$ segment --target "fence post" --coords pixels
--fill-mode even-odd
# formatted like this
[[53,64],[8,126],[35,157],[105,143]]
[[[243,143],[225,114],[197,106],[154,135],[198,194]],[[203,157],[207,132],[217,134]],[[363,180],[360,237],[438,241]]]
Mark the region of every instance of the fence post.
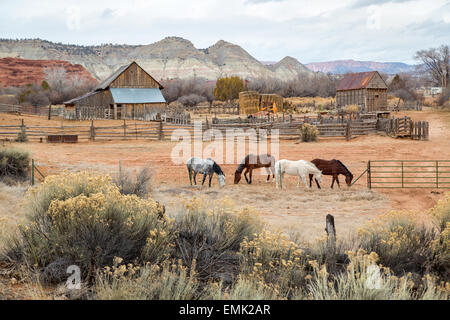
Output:
[[164,136],[163,131],[163,124],[161,120],[159,123],[159,131],[158,138],[159,140],[163,140]]
[[91,120],[90,135],[90,140],[93,141],[95,140],[95,135],[94,120]]
[[367,166],[367,184],[369,189],[371,189],[371,162],[369,159]]
[[348,142],[351,138],[351,130],[350,123],[351,122],[347,121],[346,128],[345,127],[346,132],[345,133],[346,139]]
[[335,273],[336,271],[336,232],[335,227],[334,218],[331,214],[327,214],[326,219],[326,227],[325,229],[327,233],[327,243],[326,264],[327,272],[331,275]]

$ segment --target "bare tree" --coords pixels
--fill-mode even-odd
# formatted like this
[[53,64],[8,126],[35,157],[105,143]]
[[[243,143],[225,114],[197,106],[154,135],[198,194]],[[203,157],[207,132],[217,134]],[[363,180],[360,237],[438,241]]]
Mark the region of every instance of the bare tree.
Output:
[[446,88],[449,83],[449,69],[450,51],[448,45],[443,45],[438,48],[433,48],[426,50],[421,50],[416,53],[415,59],[422,61],[425,71],[429,73],[433,83],[442,87]]

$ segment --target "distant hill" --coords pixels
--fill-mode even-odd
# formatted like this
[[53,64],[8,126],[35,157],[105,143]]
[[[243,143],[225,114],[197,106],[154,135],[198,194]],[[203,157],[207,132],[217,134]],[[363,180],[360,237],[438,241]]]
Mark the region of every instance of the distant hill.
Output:
[[366,61],[344,60],[338,60],[336,61],[320,62],[305,64],[309,69],[316,72],[320,72],[338,74],[344,74],[348,72],[358,72],[377,71],[389,74],[395,74],[403,72],[410,72],[415,71],[416,66],[403,63],[399,62],[382,62]]
[[0,61],[0,86],[4,87],[15,86],[23,86],[29,84],[41,84],[45,77],[45,68],[58,67],[64,68],[69,76],[78,76],[81,78],[85,78],[92,81],[96,81],[84,67],[78,64],[72,64],[66,61],[56,60],[29,60],[17,58],[2,58]]
[[79,64],[83,66],[96,78],[101,80],[107,77],[119,67],[134,60],[138,63],[155,78],[159,80],[178,78],[200,77],[215,81],[218,77],[236,75],[245,78],[262,77],[286,80],[314,74],[294,58],[288,57],[271,66],[267,66],[253,57],[240,46],[221,40],[206,49],[198,49],[188,40],[177,37],[168,37],[154,43],[146,45],[116,45],[84,46],[56,43],[38,39],[22,40],[10,40],[6,39],[0,40],[0,58],[11,57],[26,59],[53,60],[64,60],[74,64]]

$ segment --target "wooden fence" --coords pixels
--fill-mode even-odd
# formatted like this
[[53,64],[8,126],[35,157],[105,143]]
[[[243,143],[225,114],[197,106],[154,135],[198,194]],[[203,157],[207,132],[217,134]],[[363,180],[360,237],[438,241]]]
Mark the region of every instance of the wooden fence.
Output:
[[393,117],[389,119],[379,119],[377,125],[377,130],[382,131],[389,135],[393,137],[408,137],[415,140],[429,140],[429,123],[426,121],[413,121],[410,117],[404,116],[406,117],[399,118]]

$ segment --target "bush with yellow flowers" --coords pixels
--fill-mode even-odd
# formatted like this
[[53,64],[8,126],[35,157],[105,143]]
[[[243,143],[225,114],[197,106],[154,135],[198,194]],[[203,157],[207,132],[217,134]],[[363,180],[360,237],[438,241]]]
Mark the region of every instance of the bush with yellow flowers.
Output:
[[125,262],[158,262],[168,257],[173,246],[170,229],[171,221],[164,215],[162,206],[150,199],[142,199],[134,195],[122,195],[109,176],[98,176],[85,172],[75,174],[69,173],[48,177],[43,184],[31,190],[28,196],[29,204],[29,223],[19,228],[19,234],[11,242],[6,254],[13,260],[39,268],[44,268],[53,262],[62,260],[79,267],[84,276],[91,275],[96,268],[111,264],[115,256],[122,257]]

